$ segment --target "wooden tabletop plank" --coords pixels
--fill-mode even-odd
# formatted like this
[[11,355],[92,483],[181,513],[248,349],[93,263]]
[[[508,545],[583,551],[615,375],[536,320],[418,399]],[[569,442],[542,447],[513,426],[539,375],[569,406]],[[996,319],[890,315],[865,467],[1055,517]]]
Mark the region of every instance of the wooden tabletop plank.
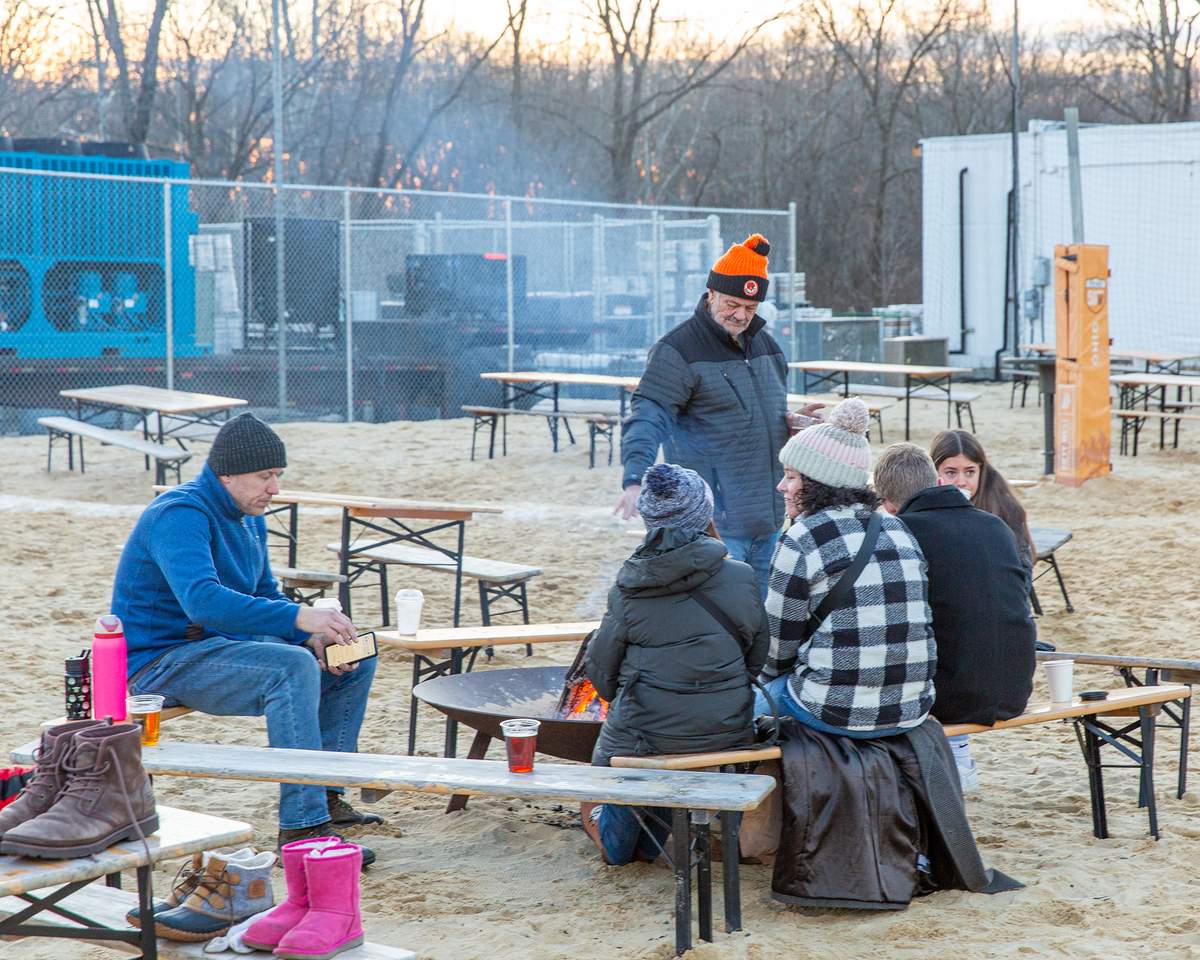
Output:
[[59,391],[62,397],[83,402],[142,411],[156,411],[163,414],[175,414],[217,411],[246,405],[248,401],[244,399],[215,395],[187,392],[134,384],[126,384],[92,388],[71,389]]
[[972,372],[970,368],[942,366],[898,364],[857,361],[829,360],[790,361],[789,368],[816,372],[841,372],[862,373],[903,374],[920,379],[945,377]]
[[599,627],[600,621],[580,621],[555,623],[477,626],[418,630],[417,635],[401,635],[394,631],[375,631],[379,641],[414,651],[460,648],[466,649],[479,647],[564,642],[581,642],[588,633]]
[[[338,509],[348,509],[352,515],[410,517],[424,519],[470,519],[471,515],[480,513],[493,514],[503,514],[504,508],[492,505],[463,503],[452,503],[371,497],[356,495],[286,489],[272,497],[272,504],[279,505],[325,506]],[[160,493],[173,487],[170,485],[153,485],[154,492]]]
[[1124,666],[1134,668],[1185,671],[1191,673],[1200,673],[1200,660],[1172,658],[1156,658],[1124,655],[1061,651],[1038,651],[1037,658],[1041,661],[1067,659],[1090,665]]
[[499,371],[495,372],[485,372],[480,375],[482,379],[514,384],[543,383],[555,383],[563,385],[586,385],[619,387],[629,389],[636,387],[640,377],[562,372],[520,371],[512,372]]
[[1110,356],[1160,364],[1175,363],[1186,360],[1200,358],[1200,354],[1194,353],[1176,353],[1137,349],[1124,349],[1110,348]]
[[[42,860],[11,856],[0,856],[0,896],[9,896],[53,886],[92,879],[145,865],[148,861],[140,840],[121,842],[93,856],[66,860]],[[160,829],[147,838],[152,861],[156,862],[250,840],[254,833],[248,824],[206,814],[191,812],[159,804]]]
[[[538,762],[532,774],[510,774],[506,761],[496,761],[237,746],[164,740],[156,747],[143,749],[143,766],[148,774],[269,782],[282,782],[390,790],[440,795],[464,794],[575,803],[585,801],[707,810],[748,810],[756,808],[775,786],[771,777],[696,773],[629,772],[580,764]],[[248,827],[246,835],[210,844],[214,846],[250,838]],[[36,741],[13,753],[32,752]],[[39,886],[68,881],[51,879]],[[102,867],[98,876],[111,871]]]

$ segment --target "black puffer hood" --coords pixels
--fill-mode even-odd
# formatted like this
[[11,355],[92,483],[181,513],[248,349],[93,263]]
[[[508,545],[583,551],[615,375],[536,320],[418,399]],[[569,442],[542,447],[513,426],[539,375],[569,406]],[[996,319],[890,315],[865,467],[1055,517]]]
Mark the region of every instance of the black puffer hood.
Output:
[[728,552],[724,544],[702,532],[686,530],[676,527],[660,527],[649,531],[643,543],[623,565],[617,576],[617,585],[623,593],[629,596],[647,597],[685,593],[710,579],[721,567]]

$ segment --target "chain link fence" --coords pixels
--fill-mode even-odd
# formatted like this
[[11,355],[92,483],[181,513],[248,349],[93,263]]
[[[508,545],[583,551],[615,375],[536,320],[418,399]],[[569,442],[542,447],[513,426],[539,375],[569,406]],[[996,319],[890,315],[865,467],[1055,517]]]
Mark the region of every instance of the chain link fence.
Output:
[[637,375],[654,340],[690,315],[704,289],[709,266],[726,247],[757,231],[773,241],[771,297],[761,312],[794,358],[799,348],[794,321],[804,303],[803,274],[796,274],[794,210],[743,210],[626,206],[468,195],[188,180],[183,163],[0,154],[0,432],[36,433],[36,418],[61,407],[60,389],[136,383],[243,398],[270,419],[390,420],[456,417],[462,404],[499,402],[499,385],[479,379],[482,372],[525,369]]

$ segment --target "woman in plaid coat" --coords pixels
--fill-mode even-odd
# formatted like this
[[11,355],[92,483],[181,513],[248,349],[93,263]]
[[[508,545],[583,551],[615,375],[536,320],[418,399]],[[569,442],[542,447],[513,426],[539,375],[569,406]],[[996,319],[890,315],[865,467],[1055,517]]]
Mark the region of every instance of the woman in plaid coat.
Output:
[[[868,560],[848,593],[819,623],[809,624],[810,618],[858,555],[879,500],[869,488],[868,410],[860,399],[851,398],[835,406],[826,422],[807,428],[790,439],[779,456],[786,473],[780,491],[799,508],[799,518],[781,537],[773,558],[766,604],[771,638],[768,659],[761,674],[780,711],[815,729],[856,738],[872,738],[900,734],[923,723],[933,704],[936,653],[927,594],[926,562],[920,548],[901,521],[885,513]],[[758,696],[758,713],[769,712],[765,697]]]

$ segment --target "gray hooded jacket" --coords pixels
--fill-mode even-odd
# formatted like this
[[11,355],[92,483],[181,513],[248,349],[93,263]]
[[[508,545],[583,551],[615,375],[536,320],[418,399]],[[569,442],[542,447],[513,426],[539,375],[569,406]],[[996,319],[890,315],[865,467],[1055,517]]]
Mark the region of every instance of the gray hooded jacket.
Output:
[[[704,752],[753,743],[751,678],[758,675],[766,658],[769,636],[755,576],[749,565],[728,558],[724,544],[701,533],[668,527],[654,529],[620,570],[601,624],[588,643],[584,670],[601,695],[612,704],[593,755],[593,764],[607,765],[613,755]],[[693,596],[702,592],[739,630],[735,638]]]

